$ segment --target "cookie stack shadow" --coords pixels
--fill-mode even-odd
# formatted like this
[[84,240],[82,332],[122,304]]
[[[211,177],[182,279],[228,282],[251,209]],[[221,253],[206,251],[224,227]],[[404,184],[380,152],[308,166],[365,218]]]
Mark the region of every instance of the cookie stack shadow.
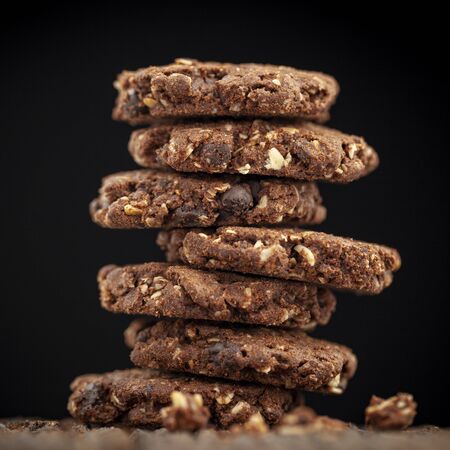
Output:
[[127,229],[162,228],[157,240],[168,261],[121,266],[112,265],[102,268],[98,275],[101,305],[110,312],[140,315],[125,332],[125,342],[131,349],[131,361],[139,368],[78,377],[72,384],[69,412],[85,423],[100,424],[120,422],[133,426],[160,427],[163,422],[162,408],[170,405],[173,391],[201,395],[201,404],[209,409],[210,423],[222,429],[247,422],[255,414],[273,426],[294,403],[297,391],[309,391],[340,395],[356,371],[356,358],[348,347],[308,336],[307,332],[328,323],[337,304],[333,290],[345,290],[367,295],[378,294],[391,283],[393,272],[400,268],[400,258],[395,249],[299,228],[322,223],[327,215],[316,182],[348,183],[368,174],[378,166],[378,154],[360,137],[348,135],[318,124],[326,119],[338,93],[338,85],[331,76],[279,66],[219,64],[180,59],[171,65],[121,73],[116,82],[118,96],[113,118],[145,127],[132,132],[128,148],[135,161],[146,169],[118,173],[105,178],[97,198],[90,205],[92,219],[102,227]]

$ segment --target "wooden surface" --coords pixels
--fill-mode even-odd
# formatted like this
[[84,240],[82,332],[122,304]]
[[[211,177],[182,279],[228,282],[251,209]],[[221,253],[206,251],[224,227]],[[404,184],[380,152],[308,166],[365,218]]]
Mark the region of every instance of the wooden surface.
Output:
[[415,428],[407,431],[395,432],[372,432],[355,429],[343,432],[326,432],[287,436],[280,435],[272,432],[261,435],[218,433],[212,430],[207,430],[196,434],[180,433],[170,433],[163,429],[154,431],[124,429],[112,427],[106,428],[88,429],[82,425],[78,425],[70,421],[49,421],[33,422],[32,426],[23,425],[23,421],[11,423],[7,421],[0,421],[0,449],[11,450],[58,449],[71,450],[130,449],[137,450],[144,449],[167,450],[204,450],[208,449],[221,450],[235,449],[244,450],[320,450],[325,449],[342,450],[377,449],[390,450],[409,450],[424,449],[431,450],[450,449],[450,430],[433,427]]

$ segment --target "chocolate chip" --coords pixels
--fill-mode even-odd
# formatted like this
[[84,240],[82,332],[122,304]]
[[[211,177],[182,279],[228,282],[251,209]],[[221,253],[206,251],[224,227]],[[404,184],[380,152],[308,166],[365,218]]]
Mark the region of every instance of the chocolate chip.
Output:
[[229,162],[231,158],[231,149],[229,145],[225,144],[216,144],[210,143],[208,144],[203,144],[198,151],[199,157],[207,163],[210,168],[225,168]]
[[250,181],[249,183],[254,201],[258,201],[258,194],[261,188],[261,185],[259,181]]
[[224,369],[231,368],[236,365],[236,361],[235,355],[240,353],[240,348],[234,343],[225,342],[223,343],[217,343],[207,348],[208,356],[208,360],[218,362]]
[[221,201],[223,208],[234,216],[238,216],[242,215],[250,209],[253,205],[253,198],[250,187],[246,184],[239,184],[234,186],[223,194],[222,193]]
[[183,205],[176,209],[175,209],[172,215],[171,222],[172,223],[177,226],[187,226],[198,225],[200,224],[199,217],[208,215],[206,211],[202,208],[198,207],[199,208],[191,208],[187,205]]

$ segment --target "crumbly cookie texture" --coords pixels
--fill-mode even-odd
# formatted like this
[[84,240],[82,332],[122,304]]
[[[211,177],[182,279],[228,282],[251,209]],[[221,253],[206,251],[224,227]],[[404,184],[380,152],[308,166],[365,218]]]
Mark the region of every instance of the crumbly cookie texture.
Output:
[[400,268],[401,260],[397,250],[385,246],[358,241],[319,232],[294,229],[276,229],[245,227],[221,227],[215,230],[176,230],[160,233],[157,242],[166,253],[169,261],[181,260],[194,266],[209,269],[227,270],[309,282],[343,290],[348,290],[363,294],[377,294],[391,284],[394,272]]
[[201,232],[205,230],[199,229],[187,229],[175,228],[177,229],[165,230],[161,231],[157,234],[156,243],[159,247],[165,254],[166,261],[169,263],[178,263],[182,262],[185,263],[187,262],[183,255],[183,243],[184,239],[189,231],[199,231]]
[[357,361],[351,350],[344,346],[312,338],[298,329],[292,330],[237,326],[178,320],[173,321],[164,320],[151,324],[137,333],[131,355],[132,362],[138,366],[180,372],[186,372],[241,381],[257,382],[289,389],[299,388],[304,390],[335,394],[341,394],[356,370]]
[[151,170],[138,170],[118,173],[104,178],[99,197],[91,202],[90,209],[92,219],[102,227],[129,229],[133,228],[184,227],[207,227],[215,225],[242,224],[278,224],[282,223],[315,224],[322,222],[326,215],[317,186],[313,183],[274,179],[253,179],[240,176],[203,176]]
[[286,435],[301,435],[309,433],[326,432],[341,432],[349,429],[351,425],[338,419],[331,418],[327,416],[320,416],[312,409],[306,406],[298,406],[284,415],[281,419],[276,429],[279,434]]
[[245,423],[252,414],[260,412],[269,424],[276,424],[293,402],[293,393],[283,389],[251,384],[229,383],[225,381],[208,378],[159,373],[151,370],[131,369],[102,374],[83,375],[75,379],[71,384],[72,394],[69,399],[68,408],[71,415],[85,423],[96,424],[106,424],[118,422],[131,426],[156,428],[162,426],[163,420],[161,409],[172,405],[171,395],[175,390],[183,394],[200,395],[204,406],[209,410],[211,416],[210,423],[221,428],[228,428],[235,424]]
[[336,301],[334,295],[328,290],[306,283],[238,275],[233,273],[197,270],[189,267],[156,262],[143,264],[122,266],[108,265],[99,270],[98,281],[102,306],[107,310],[118,313],[149,315],[155,317],[194,319],[289,327],[301,327],[306,330],[313,329],[317,324],[323,325],[327,324],[335,308]]
[[417,412],[417,404],[414,400],[412,395],[407,393],[398,393],[397,395],[384,399],[373,395],[368,406],[365,411],[365,423],[368,428],[383,430],[389,430],[404,429],[412,425],[415,416]]
[[201,62],[189,59],[177,59],[174,63],[159,67],[153,66],[135,71],[124,71],[118,77],[114,85],[118,92],[113,118],[117,120],[125,121],[133,125],[151,123],[154,118],[174,118],[234,116],[273,117],[298,117],[316,120],[324,120],[336,98],[339,90],[336,80],[330,76],[317,72],[301,71],[290,67],[258,64],[234,64],[211,62]]
[[320,180],[335,183],[347,183],[362,177],[373,171],[379,164],[378,155],[362,138],[344,133],[312,123],[299,121],[291,122],[279,120],[246,120],[238,121],[222,120],[217,122],[157,124],[147,128],[133,131],[129,143],[129,150],[135,161],[143,167],[156,168],[170,168],[183,172],[196,172],[264,175],[293,178],[308,181]]

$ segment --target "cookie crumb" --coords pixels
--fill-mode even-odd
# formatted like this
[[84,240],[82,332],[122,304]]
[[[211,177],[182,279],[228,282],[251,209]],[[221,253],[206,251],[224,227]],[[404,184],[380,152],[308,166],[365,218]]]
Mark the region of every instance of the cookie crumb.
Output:
[[236,433],[240,433],[263,434],[269,432],[269,427],[260,412],[258,412],[251,415],[247,421],[243,424],[235,425],[231,428],[231,432]]
[[192,395],[188,394],[184,394],[178,391],[173,391],[171,394],[172,405],[161,409],[161,415],[163,422],[163,426],[170,431],[195,431],[206,427],[210,417],[210,412],[208,408],[203,405],[203,397],[199,394]]
[[365,411],[365,423],[368,428],[380,430],[399,430],[407,428],[412,424],[417,411],[417,404],[414,400],[412,395],[408,393],[398,393],[397,395],[384,399],[377,396],[373,395],[368,406]]
[[334,432],[343,431],[349,429],[349,424],[340,420],[331,418],[326,416],[319,416],[312,408],[305,406],[299,406],[283,416],[276,430],[279,434],[290,435],[300,435],[315,432],[327,431]]

